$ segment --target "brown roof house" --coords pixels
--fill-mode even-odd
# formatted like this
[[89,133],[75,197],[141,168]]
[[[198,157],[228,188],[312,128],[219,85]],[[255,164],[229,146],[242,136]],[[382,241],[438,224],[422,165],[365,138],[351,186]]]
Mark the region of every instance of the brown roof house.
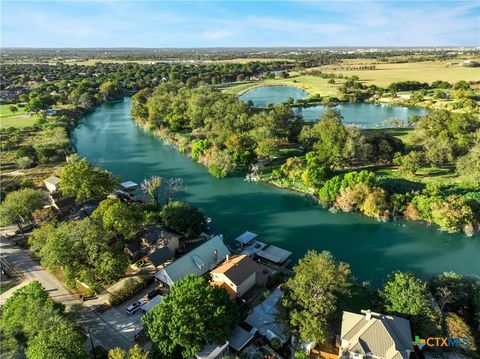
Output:
[[230,258],[227,257],[226,261],[210,272],[212,280],[211,284],[220,286],[226,289],[232,298],[240,297],[256,284],[259,267],[257,263],[247,255],[241,255]]
[[414,351],[409,321],[403,318],[376,313],[368,311],[362,311],[363,315],[349,312],[343,312],[341,332],[341,345],[339,353],[339,358],[360,359],[368,358],[391,359],[409,359],[410,353]]
[[152,264],[156,268],[157,268],[172,259],[175,255],[180,246],[180,236],[165,229],[159,226],[147,226],[137,234],[133,240],[129,242],[125,249],[134,261],[140,258],[145,262]]

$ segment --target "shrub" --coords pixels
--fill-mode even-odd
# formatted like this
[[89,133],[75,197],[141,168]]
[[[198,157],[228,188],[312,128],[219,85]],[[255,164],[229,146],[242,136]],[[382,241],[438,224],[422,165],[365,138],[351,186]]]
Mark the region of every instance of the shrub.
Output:
[[119,289],[115,291],[110,293],[108,301],[111,305],[117,305],[121,303],[141,289],[149,285],[155,279],[152,277],[143,275],[136,278],[130,278],[126,280],[123,286]]

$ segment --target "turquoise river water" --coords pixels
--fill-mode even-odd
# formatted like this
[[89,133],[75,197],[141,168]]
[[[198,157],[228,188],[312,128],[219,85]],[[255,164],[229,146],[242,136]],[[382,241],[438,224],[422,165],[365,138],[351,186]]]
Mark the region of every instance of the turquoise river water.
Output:
[[139,183],[146,177],[157,175],[167,178],[182,177],[186,186],[180,197],[200,208],[203,213],[213,219],[213,229],[218,233],[223,233],[227,243],[231,243],[235,237],[247,230],[257,233],[263,241],[277,245],[293,252],[293,259],[298,259],[310,249],[331,251],[336,257],[349,263],[356,278],[360,281],[370,280],[374,285],[380,285],[385,277],[395,269],[412,271],[425,278],[444,271],[454,271],[464,274],[480,274],[480,236],[468,238],[460,234],[450,235],[420,223],[402,221],[383,223],[355,214],[333,213],[323,209],[304,196],[263,183],[244,182],[243,176],[217,179],[210,176],[205,167],[194,162],[157,138],[136,126],[130,115],[131,103],[129,98],[104,104],[83,118],[72,135],[72,144],[78,153],[94,163],[100,165],[127,180],[132,180]]

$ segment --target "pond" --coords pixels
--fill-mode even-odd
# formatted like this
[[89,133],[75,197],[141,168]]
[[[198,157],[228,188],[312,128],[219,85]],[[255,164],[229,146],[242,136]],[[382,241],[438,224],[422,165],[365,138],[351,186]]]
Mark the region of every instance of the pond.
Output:
[[[392,127],[400,125],[407,125],[409,116],[422,116],[426,114],[427,110],[421,108],[389,105],[362,103],[345,103],[332,107],[340,112],[343,118],[342,123],[362,128],[371,128]],[[314,107],[296,108],[296,112],[301,115],[305,121],[313,122],[318,121],[321,115],[327,108],[327,106],[312,106]]]
[[146,177],[157,175],[167,178],[182,177],[186,186],[180,197],[198,207],[206,215],[212,218],[214,232],[223,233],[227,243],[233,244],[234,238],[247,230],[257,233],[264,241],[292,251],[294,260],[302,257],[309,249],[331,251],[336,257],[349,263],[358,281],[369,281],[380,286],[386,275],[397,269],[412,271],[425,278],[444,271],[453,271],[464,274],[480,274],[480,239],[478,235],[470,239],[460,234],[447,234],[420,223],[402,221],[383,223],[355,214],[333,213],[323,209],[304,196],[290,191],[279,189],[264,183],[245,182],[242,176],[219,179],[211,177],[205,167],[192,161],[159,139],[136,126],[129,115],[131,104],[129,97],[121,101],[104,104],[83,118],[72,135],[72,144],[78,153],[94,163],[99,164],[126,180],[132,180],[139,183]]
[[286,102],[289,98],[293,98],[295,100],[306,98],[308,95],[308,93],[298,88],[291,86],[260,86],[247,91],[240,96],[243,101],[247,102],[251,101],[255,107],[263,107],[269,104],[276,104]]
[[[402,106],[362,103],[345,103],[333,107],[340,112],[343,118],[343,123],[356,126],[362,128],[373,128],[392,127],[400,125],[407,125],[409,116],[421,116],[426,114],[427,110],[421,108]],[[261,86],[245,92],[240,98],[244,101],[251,101],[256,106],[265,106],[268,104],[276,104],[286,102],[290,97],[295,100],[305,98],[309,95],[307,92],[292,86]],[[309,107],[301,107],[295,108],[295,112],[303,117],[304,120],[310,122],[318,121],[321,115],[328,107],[326,106],[311,106]]]

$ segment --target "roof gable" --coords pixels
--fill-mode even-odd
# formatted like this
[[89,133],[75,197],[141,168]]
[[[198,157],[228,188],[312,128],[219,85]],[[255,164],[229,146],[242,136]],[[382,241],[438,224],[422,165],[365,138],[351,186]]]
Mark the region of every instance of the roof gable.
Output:
[[222,273],[231,281],[236,285],[240,285],[246,280],[253,274],[257,272],[258,266],[256,262],[248,256],[244,255],[239,255],[228,260],[213,270],[212,269],[212,273]]
[[348,351],[366,354],[371,354],[377,357],[390,359],[407,356],[406,351],[414,349],[411,340],[411,334],[408,321],[402,318],[393,316],[389,316],[377,313],[371,313],[371,320],[362,315],[343,311],[341,335],[342,340],[348,341]]
[[223,237],[220,235],[214,237],[176,260],[165,268],[156,273],[156,278],[169,285],[171,285],[189,274],[193,274],[199,276],[203,275],[212,269],[222,261],[223,261],[230,252],[223,242]]

